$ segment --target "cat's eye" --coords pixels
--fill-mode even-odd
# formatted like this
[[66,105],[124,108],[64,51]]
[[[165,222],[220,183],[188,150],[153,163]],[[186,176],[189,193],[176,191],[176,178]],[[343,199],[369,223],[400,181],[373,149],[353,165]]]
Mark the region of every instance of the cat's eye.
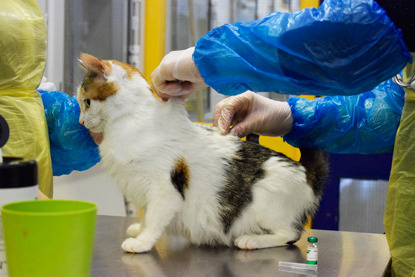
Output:
[[88,107],[89,109],[91,102],[91,100],[90,99],[86,99],[85,98],[84,103],[87,109]]

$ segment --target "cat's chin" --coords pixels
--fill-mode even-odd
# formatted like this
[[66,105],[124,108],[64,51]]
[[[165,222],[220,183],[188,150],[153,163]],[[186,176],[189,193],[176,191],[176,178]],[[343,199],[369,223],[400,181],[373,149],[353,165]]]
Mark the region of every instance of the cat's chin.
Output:
[[103,133],[95,133],[91,131],[89,131],[90,134],[93,139],[93,141],[96,142],[94,143],[98,145],[102,142],[103,138]]

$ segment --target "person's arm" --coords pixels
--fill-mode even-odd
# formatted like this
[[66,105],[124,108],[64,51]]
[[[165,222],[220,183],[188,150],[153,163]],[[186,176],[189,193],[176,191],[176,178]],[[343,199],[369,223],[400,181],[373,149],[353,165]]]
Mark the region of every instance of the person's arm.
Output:
[[368,0],[358,1],[343,1],[325,0],[318,9],[310,8],[294,13],[274,13],[261,20],[228,24],[214,29],[197,41],[193,55],[193,59],[205,83],[222,94],[233,95],[249,90],[256,91],[271,91],[288,94],[339,95],[351,95],[371,90],[378,84],[392,77],[399,72],[411,58],[402,38],[402,34],[375,1]]
[[57,91],[46,91],[38,90],[41,95],[45,111],[49,135],[53,174],[55,177],[64,174],[68,174],[75,170],[81,171],[86,170],[93,166],[100,161],[98,146],[94,142],[91,136],[86,128],[79,124],[79,119],[80,109],[75,97],[70,97],[65,93]]
[[340,96],[317,98],[312,100],[296,97],[288,99],[294,120],[293,129],[282,138],[294,147],[304,147],[321,148],[332,153],[355,153],[366,154],[392,152],[404,102],[404,90],[390,80],[388,80],[371,91],[355,96]]

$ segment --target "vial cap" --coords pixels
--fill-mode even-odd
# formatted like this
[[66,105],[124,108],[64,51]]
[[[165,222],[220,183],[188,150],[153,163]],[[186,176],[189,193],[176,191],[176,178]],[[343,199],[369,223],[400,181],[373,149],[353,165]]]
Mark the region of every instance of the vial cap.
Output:
[[308,242],[313,243],[314,243],[318,242],[318,238],[316,237],[308,237]]

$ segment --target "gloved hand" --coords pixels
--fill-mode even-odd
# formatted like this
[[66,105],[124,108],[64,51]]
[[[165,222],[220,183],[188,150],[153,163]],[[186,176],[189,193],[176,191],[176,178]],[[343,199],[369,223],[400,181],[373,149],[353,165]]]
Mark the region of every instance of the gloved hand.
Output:
[[162,99],[166,100],[172,97],[178,96],[184,99],[191,95],[194,92],[207,87],[196,66],[192,58],[194,47],[192,47],[185,50],[171,52],[165,56],[157,68],[152,72],[151,77],[152,83],[156,90],[156,92]]
[[290,106],[287,102],[276,101],[259,95],[251,91],[245,93],[227,98],[218,103],[215,108],[213,125],[218,127],[222,134],[230,133],[239,137],[243,137],[251,133],[269,136],[283,136],[291,131],[293,124],[293,119]]

